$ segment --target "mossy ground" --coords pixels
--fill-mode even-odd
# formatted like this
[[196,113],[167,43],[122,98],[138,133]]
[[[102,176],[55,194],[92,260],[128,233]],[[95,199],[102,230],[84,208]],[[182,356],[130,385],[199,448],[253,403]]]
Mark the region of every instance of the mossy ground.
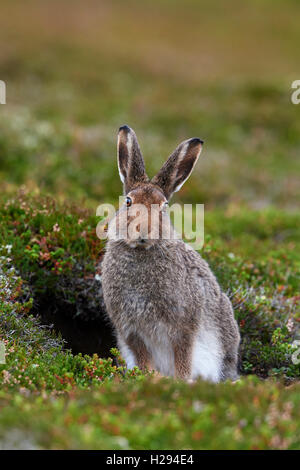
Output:
[[[75,5],[70,15],[67,2],[50,2],[47,8],[32,0],[26,5],[29,21],[23,21],[24,9],[21,3],[4,1],[0,24],[1,52],[1,79],[7,81],[7,105],[0,107],[0,180],[1,196],[0,219],[0,339],[6,344],[6,364],[0,364],[0,447],[40,448],[239,449],[300,448],[299,383],[300,373],[296,342],[300,340],[299,289],[300,247],[299,184],[300,108],[290,103],[290,87],[298,57],[299,29],[297,21],[299,6],[295,1],[260,1],[252,8],[230,0],[223,9],[218,2],[181,2],[172,10],[168,0],[141,4],[130,0],[132,17],[122,2],[102,2],[100,6],[92,0]],[[209,262],[224,290],[231,296],[242,335],[239,382],[214,385],[200,382],[190,385],[134,370],[126,373],[119,358],[118,367],[108,350],[114,345],[110,330],[103,318],[104,307],[98,274],[104,245],[96,236],[96,206],[103,202],[116,202],[121,189],[115,161],[116,129],[125,122],[136,129],[151,175],[180,141],[196,134],[206,140],[203,155],[192,177],[175,198],[181,202],[205,203],[205,243],[200,253]],[[64,25],[58,20],[63,11],[68,13]],[[281,39],[274,49],[274,29]],[[259,49],[251,38],[260,37]],[[17,34],[11,35],[12,22]],[[178,27],[184,33],[178,39]]]

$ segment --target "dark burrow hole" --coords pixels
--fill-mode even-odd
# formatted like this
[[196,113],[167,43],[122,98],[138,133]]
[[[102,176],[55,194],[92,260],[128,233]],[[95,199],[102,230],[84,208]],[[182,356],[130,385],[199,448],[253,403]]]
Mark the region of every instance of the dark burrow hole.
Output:
[[74,355],[79,353],[91,355],[95,353],[100,357],[111,357],[110,349],[116,346],[116,340],[113,329],[111,325],[104,309],[96,312],[91,310],[87,304],[84,309],[81,305],[81,315],[78,315],[77,306],[68,303],[60,299],[45,295],[34,302],[34,310],[40,316],[42,323],[51,326],[57,334],[59,332],[64,340],[64,349],[70,349]]

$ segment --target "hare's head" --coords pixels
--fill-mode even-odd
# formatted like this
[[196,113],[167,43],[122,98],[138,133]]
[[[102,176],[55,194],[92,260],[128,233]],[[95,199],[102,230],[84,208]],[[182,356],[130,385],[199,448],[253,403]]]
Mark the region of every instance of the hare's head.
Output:
[[125,202],[110,225],[108,233],[109,238],[121,239],[130,246],[134,248],[148,248],[162,238],[169,238],[173,236],[170,220],[166,210],[169,200],[174,192],[179,190],[190,175],[196,163],[202,149],[203,141],[198,138],[192,138],[181,143],[170,156],[156,176],[150,180],[145,171],[144,161],[138,143],[137,138],[133,130],[127,126],[123,126],[119,129],[118,140],[118,165],[120,177],[124,188]]

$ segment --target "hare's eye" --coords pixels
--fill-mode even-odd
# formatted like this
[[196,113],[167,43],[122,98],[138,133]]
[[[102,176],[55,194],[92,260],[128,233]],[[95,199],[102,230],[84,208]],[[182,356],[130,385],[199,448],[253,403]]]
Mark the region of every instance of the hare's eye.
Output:
[[130,197],[126,197],[125,202],[127,207],[130,207],[132,204],[132,199]]
[[168,201],[165,201],[163,204],[162,209],[165,210],[168,208]]

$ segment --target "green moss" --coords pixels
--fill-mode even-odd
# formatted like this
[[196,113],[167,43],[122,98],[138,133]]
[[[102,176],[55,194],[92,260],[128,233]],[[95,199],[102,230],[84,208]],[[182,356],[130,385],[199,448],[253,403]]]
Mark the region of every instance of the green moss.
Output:
[[158,381],[150,378],[146,380],[123,382],[110,381],[103,387],[84,392],[72,391],[66,396],[55,397],[51,395],[38,396],[10,395],[0,390],[0,402],[2,410],[0,421],[0,433],[2,442],[10,441],[12,431],[17,428],[22,436],[27,436],[36,448],[58,449],[298,449],[300,444],[296,425],[299,421],[299,385],[285,388],[269,380],[264,382],[251,378],[245,379],[235,384],[228,383],[215,386],[199,381],[192,386],[166,379]]

